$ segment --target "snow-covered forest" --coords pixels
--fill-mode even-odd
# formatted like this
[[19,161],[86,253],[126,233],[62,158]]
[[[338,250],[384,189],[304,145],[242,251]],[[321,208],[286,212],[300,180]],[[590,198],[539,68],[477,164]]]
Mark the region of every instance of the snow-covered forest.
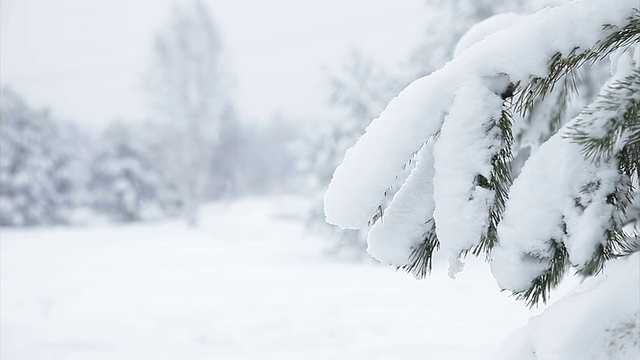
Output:
[[355,359],[640,360],[640,5],[634,0],[441,1],[311,2],[238,3],[202,0],[102,4],[65,0],[54,7],[42,0],[2,1],[0,124],[0,358],[5,359]]

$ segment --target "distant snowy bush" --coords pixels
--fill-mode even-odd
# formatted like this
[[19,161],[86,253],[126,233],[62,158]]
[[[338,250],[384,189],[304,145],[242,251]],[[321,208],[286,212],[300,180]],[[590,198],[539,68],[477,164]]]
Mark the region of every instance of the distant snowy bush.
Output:
[[123,124],[115,122],[105,129],[91,163],[91,171],[89,185],[89,190],[91,194],[91,205],[98,212],[106,215],[111,219],[117,221],[128,221],[151,220],[179,215],[182,205],[175,185],[168,181],[154,159],[149,146],[136,137],[132,130]]
[[0,118],[0,226],[27,226],[61,224],[68,222],[75,200],[76,183],[73,177],[73,153],[72,144],[66,136],[65,130],[61,124],[52,119],[47,110],[35,110],[28,106],[21,96],[8,88],[3,88],[1,93]]

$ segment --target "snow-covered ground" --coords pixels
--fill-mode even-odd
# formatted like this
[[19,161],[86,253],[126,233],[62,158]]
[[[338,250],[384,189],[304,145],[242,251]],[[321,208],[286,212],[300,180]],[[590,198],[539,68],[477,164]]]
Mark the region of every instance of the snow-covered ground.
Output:
[[298,216],[304,209],[304,201],[294,197],[270,197],[209,206],[204,213],[202,227],[194,231],[177,222],[154,224],[83,228],[52,228],[29,230],[2,229],[0,234],[1,306],[0,353],[2,360],[73,359],[419,359],[490,359],[504,338],[539,311],[532,311],[499,291],[486,265],[472,261],[454,282],[441,270],[424,281],[417,281],[407,274],[369,262],[347,262],[323,255],[323,248],[330,242],[306,231]]

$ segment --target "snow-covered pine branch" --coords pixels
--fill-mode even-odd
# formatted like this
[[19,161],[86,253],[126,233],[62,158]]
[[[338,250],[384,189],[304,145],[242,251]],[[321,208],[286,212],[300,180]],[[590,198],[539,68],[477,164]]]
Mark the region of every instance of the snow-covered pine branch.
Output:
[[[327,221],[345,228],[363,228],[378,212],[384,192],[415,152],[418,165],[398,192],[380,220],[374,223],[369,234],[369,252],[383,263],[408,269],[418,276],[425,276],[431,266],[431,256],[438,247],[449,257],[451,275],[462,269],[460,258],[468,253],[491,253],[492,269],[501,287],[513,291],[532,304],[546,299],[548,291],[558,282],[569,265],[577,266],[578,271],[596,273],[602,266],[593,262],[601,248],[606,248],[608,239],[602,235],[624,206],[611,204],[611,196],[637,185],[637,176],[624,182],[617,161],[597,164],[584,157],[581,145],[564,138],[568,133],[564,128],[533,155],[512,187],[508,165],[511,160],[511,109],[528,112],[537,101],[549,94],[561,80],[571,81],[573,72],[616,51],[632,54],[640,37],[639,15],[635,0],[585,0],[541,11],[525,17],[468,48],[441,69],[412,83],[396,97],[369,127],[336,170],[325,197],[325,212]],[[637,53],[629,55],[627,67],[638,67]]]

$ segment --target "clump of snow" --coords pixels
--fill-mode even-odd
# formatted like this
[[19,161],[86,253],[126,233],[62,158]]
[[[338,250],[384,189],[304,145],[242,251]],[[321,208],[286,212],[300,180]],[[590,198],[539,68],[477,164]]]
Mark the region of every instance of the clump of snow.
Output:
[[561,131],[540,147],[526,163],[520,175],[512,185],[503,218],[498,228],[499,244],[492,253],[491,269],[501,288],[516,291],[522,291],[529,287],[531,281],[547,268],[547,264],[538,259],[551,258],[551,242],[564,243],[572,264],[582,266],[590,259],[597,245],[604,241],[603,235],[614,208],[606,202],[606,195],[613,191],[613,185],[619,177],[615,162],[599,165],[584,161],[580,146],[563,137],[565,132]]
[[[495,132],[499,131],[496,126],[490,127],[490,123],[500,118],[502,109],[502,98],[482,86],[466,86],[459,89],[434,146],[434,157],[437,165],[434,178],[436,231],[441,244],[442,251],[450,257],[454,266],[458,264],[457,260],[461,252],[474,246],[483,234],[487,226],[490,208],[493,203],[494,192],[479,185],[476,180],[476,176],[482,176],[486,179],[490,179],[491,167],[491,158],[499,148],[501,138]],[[465,226],[459,226],[462,218]]]
[[566,56],[573,51],[591,48],[598,40],[607,35],[610,30],[601,28],[605,24],[616,26],[623,25],[637,5],[633,0],[606,1],[602,0],[575,1],[566,5],[542,10],[534,14],[524,17],[511,26],[488,36],[482,41],[463,52],[448,65],[466,63],[483,75],[493,75],[499,73],[508,73],[513,82],[521,81],[526,84],[532,76],[545,77],[548,69],[547,62],[556,52]]
[[385,212],[384,216],[372,226],[368,235],[368,253],[384,264],[399,266],[406,265],[413,248],[421,242],[428,230],[428,221],[432,219],[434,210],[433,189],[434,170],[433,165],[433,140],[423,146],[416,156],[416,166],[400,189],[395,195]]
[[524,16],[524,15],[513,13],[501,13],[481,21],[470,28],[459,40],[454,50],[454,58],[459,56],[464,51],[484,39],[489,35],[512,26],[520,21]]
[[589,279],[568,296],[548,308],[539,316],[532,318],[525,327],[516,332],[504,342],[495,360],[553,360],[576,359],[605,360],[637,360],[640,353],[640,270],[640,254],[636,253],[626,258],[609,263],[603,275]]
[[407,160],[432,136],[437,133],[452,99],[452,94],[457,82],[449,82],[446,75],[441,70],[429,77],[416,80],[405,89],[388,106],[367,128],[365,133],[358,141],[356,145],[347,151],[343,162],[336,170],[325,196],[325,213],[328,222],[342,227],[355,229],[365,226],[376,212],[385,191],[393,182]]

